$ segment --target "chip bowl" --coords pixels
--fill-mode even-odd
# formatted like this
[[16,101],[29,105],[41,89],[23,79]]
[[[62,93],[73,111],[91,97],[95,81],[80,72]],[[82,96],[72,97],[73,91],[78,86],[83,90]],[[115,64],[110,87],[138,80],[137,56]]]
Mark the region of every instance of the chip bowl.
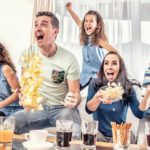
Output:
[[113,101],[111,102],[116,102],[122,99],[122,96],[124,92],[123,88],[119,85],[115,84],[116,85],[110,84],[112,85],[107,85],[100,88],[99,92],[101,93],[103,99],[107,99]]

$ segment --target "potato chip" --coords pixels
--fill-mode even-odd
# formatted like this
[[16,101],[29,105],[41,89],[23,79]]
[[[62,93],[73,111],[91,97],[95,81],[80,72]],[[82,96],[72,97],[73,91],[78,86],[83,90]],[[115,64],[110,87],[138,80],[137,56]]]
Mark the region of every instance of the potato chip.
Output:
[[[26,98],[23,103],[24,106],[29,107],[36,110],[40,110],[42,109],[42,105],[41,105],[39,100],[41,97],[38,91],[38,90],[41,85],[43,79],[42,79],[41,75],[41,71],[40,67],[41,65],[41,61],[40,57],[39,57],[35,55],[32,58],[28,67],[22,76],[20,81],[21,89],[21,93],[26,96]],[[25,59],[27,59],[26,57]]]
[[113,82],[113,83],[110,84],[109,82],[108,85],[100,88],[100,91],[104,99],[108,99],[117,100],[122,99],[122,94],[124,93],[124,89],[123,88],[120,84],[120,83],[117,84]]

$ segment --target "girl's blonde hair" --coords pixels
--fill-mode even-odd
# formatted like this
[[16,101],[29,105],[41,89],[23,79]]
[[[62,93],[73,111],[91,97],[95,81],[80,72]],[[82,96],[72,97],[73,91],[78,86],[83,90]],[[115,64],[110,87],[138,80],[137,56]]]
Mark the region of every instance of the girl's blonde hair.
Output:
[[16,69],[15,66],[12,61],[8,51],[4,46],[4,44],[3,46],[0,42],[0,63],[3,64],[7,64],[8,65],[12,68],[15,73],[16,73]]

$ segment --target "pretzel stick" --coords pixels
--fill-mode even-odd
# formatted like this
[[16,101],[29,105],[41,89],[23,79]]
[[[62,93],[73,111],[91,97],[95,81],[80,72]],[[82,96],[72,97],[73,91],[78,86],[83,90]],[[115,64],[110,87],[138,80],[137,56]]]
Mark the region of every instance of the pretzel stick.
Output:
[[131,125],[131,123],[121,123],[120,125],[115,123],[114,121],[112,124],[111,122],[112,128],[113,137],[113,141],[116,145],[118,142],[122,145],[127,145],[128,143],[130,131]]

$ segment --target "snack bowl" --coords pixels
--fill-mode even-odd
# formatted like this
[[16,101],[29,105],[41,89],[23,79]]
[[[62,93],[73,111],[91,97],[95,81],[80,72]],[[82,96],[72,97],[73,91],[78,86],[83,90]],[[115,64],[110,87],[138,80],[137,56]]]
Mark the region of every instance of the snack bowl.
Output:
[[100,88],[99,92],[102,94],[102,98],[104,99],[108,99],[112,101],[112,102],[116,102],[122,99],[122,94],[123,96],[124,91],[122,87],[123,86],[118,85],[120,84],[113,83],[111,84],[109,84]]

